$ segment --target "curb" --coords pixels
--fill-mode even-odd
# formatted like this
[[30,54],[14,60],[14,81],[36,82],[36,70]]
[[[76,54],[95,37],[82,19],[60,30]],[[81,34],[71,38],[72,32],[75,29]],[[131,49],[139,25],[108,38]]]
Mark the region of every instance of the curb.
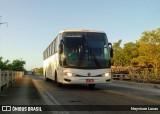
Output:
[[116,84],[124,85],[134,87],[135,86],[141,88],[145,88],[146,89],[151,88],[160,89],[160,84],[156,84],[144,83],[133,82],[125,81],[116,80],[112,80],[111,83]]

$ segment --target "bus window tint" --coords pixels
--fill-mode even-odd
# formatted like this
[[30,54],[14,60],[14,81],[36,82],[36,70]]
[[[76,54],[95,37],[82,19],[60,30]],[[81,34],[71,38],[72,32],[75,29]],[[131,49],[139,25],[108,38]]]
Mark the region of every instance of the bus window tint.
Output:
[[65,43],[65,47],[64,52],[66,57],[66,61],[68,66],[76,66],[74,67],[78,66],[79,56],[78,58],[80,51],[79,53],[79,48],[83,46],[84,44],[84,38],[82,37],[75,37],[77,38],[73,37],[67,37],[64,39]]
[[65,45],[64,49],[65,59],[64,66],[68,67],[81,68],[95,69],[99,68],[106,68],[110,67],[109,62],[110,64],[109,50],[108,52],[107,44],[106,39],[105,41],[106,35],[103,33],[79,33],[79,35],[74,35],[74,32],[73,35],[69,35],[65,37],[64,38],[64,45]]

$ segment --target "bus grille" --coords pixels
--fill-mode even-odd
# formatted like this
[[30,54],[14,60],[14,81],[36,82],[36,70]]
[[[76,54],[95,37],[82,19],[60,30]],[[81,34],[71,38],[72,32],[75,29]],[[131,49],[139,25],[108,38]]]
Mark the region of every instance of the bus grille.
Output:
[[89,76],[85,76],[76,74],[76,77],[102,77],[102,75]]

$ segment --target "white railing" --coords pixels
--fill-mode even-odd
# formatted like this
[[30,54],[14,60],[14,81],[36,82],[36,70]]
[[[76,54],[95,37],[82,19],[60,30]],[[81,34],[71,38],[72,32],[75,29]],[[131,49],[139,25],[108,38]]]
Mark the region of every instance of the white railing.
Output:
[[22,78],[22,77],[24,74],[24,72],[20,71],[1,71],[0,69],[0,93],[1,91],[3,86],[7,86],[7,88],[12,84],[13,84],[16,79],[21,78]]
[[147,83],[145,82],[150,83],[160,83],[160,75],[152,74],[145,75],[143,74],[112,74],[112,79],[115,80],[120,80],[129,81],[138,82]]

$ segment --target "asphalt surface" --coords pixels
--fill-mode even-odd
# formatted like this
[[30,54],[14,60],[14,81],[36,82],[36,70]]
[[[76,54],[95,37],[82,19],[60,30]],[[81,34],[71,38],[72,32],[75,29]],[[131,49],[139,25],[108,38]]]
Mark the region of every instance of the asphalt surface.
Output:
[[[51,110],[53,107],[53,105],[62,107],[62,111],[37,112],[33,112],[36,113],[55,114],[75,114],[79,113],[86,114],[103,114],[101,113],[108,114],[146,114],[150,113],[155,114],[159,114],[160,112],[160,111],[126,111],[99,111],[99,107],[98,105],[106,106],[110,106],[115,107],[118,105],[123,106],[135,106],[135,107],[139,105],[160,105],[160,89],[135,87],[132,84],[132,86],[114,83],[97,85],[96,86],[94,90],[90,90],[87,85],[65,85],[62,87],[57,87],[54,83],[53,81],[45,81],[44,77],[39,75],[33,75],[31,76],[25,76],[21,79],[17,80],[8,90],[3,91],[0,95],[0,105],[52,105],[50,108]],[[79,105],[83,106],[82,110],[86,106],[96,105],[90,110],[84,111],[75,111],[77,110],[81,110],[81,109],[74,107],[77,106]],[[72,111],[65,110],[68,105],[72,107]],[[31,112],[17,112],[20,113],[33,113]],[[6,114],[12,113],[14,112],[6,112]],[[87,107],[90,108],[92,107]]]

